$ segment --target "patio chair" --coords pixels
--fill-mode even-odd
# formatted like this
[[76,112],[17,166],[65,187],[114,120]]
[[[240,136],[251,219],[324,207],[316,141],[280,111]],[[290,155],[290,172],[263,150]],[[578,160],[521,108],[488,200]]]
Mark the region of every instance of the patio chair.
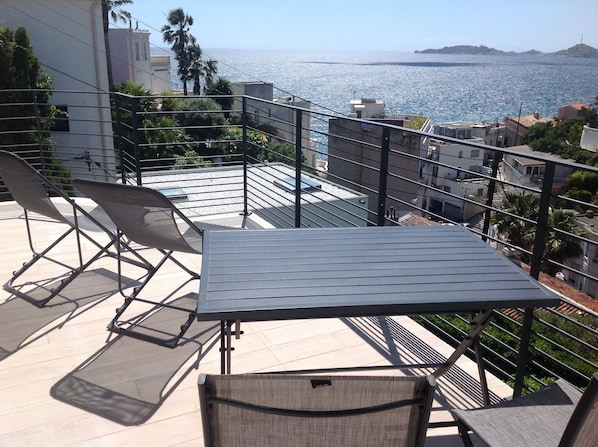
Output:
[[205,446],[285,446],[289,447],[298,446],[423,446],[425,439],[435,388],[434,377],[337,376],[274,374],[219,375],[201,374],[198,383]]
[[[178,209],[165,195],[154,189],[138,186],[79,179],[74,179],[73,183],[78,190],[96,202],[108,215],[117,226],[120,240],[125,237],[141,246],[135,250],[146,249],[156,249],[160,254],[160,260],[147,265],[148,273],[130,294],[122,293],[125,298],[123,305],[116,310],[116,314],[107,327],[111,331],[174,348],[192,323],[196,316],[196,309],[182,308],[168,304],[169,295],[159,301],[139,297],[141,292],[164,264],[170,260],[190,276],[187,282],[200,279],[200,273],[190,268],[175,258],[174,252],[202,254],[202,237],[205,229],[230,229],[230,227],[211,224],[195,224]],[[124,312],[135,301],[154,305],[153,310],[158,310],[162,307],[168,307],[187,313],[187,319],[181,326],[177,334],[154,333],[151,328],[142,328],[140,323],[147,313],[128,320],[120,319]],[[117,274],[121,275],[120,261]],[[133,250],[128,244],[127,250]]]
[[[73,199],[69,197],[46,177],[40,173],[20,156],[0,149],[0,177],[14,200],[23,208],[29,245],[33,257],[21,266],[3,286],[6,291],[22,298],[39,307],[43,307],[73,281],[76,277],[96,260],[104,255],[116,256],[115,251],[108,251],[114,243],[114,236],[100,242],[97,234],[92,237],[92,233],[111,234],[110,229],[106,226],[111,224],[107,216],[100,210],[86,211]],[[44,249],[38,249],[42,244],[41,238],[34,233],[31,223],[33,213],[44,216],[53,222],[66,225],[66,229]],[[59,266],[65,271],[57,277],[42,279],[38,281],[24,281],[22,277],[27,271],[34,272],[33,268],[42,258]],[[64,250],[71,234],[75,235],[78,261],[75,266],[67,257]],[[82,238],[92,243],[97,249],[93,255],[84,258],[82,246]]]
[[492,406],[469,410],[452,410],[459,425],[459,430],[465,446],[469,447],[473,445],[467,431],[472,431],[489,446],[547,447],[551,446],[566,447],[593,447],[598,445],[598,373],[594,373],[587,388],[583,394],[576,388],[563,379],[559,380],[539,391]]

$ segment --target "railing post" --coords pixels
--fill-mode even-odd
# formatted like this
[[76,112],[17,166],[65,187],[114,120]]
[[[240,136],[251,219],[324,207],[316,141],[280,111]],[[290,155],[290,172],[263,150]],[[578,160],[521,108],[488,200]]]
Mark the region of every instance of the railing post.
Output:
[[32,90],[32,94],[34,113],[36,126],[38,149],[40,157],[40,170],[45,176],[50,175],[46,170],[45,163],[45,159],[42,141],[43,141],[41,130],[41,120],[37,92],[36,90]]
[[242,139],[243,161],[243,195],[244,199],[243,210],[243,215],[247,216],[249,215],[248,208],[248,157],[247,150],[248,152],[247,135],[247,105],[246,98],[244,95],[242,98]]
[[110,94],[114,98],[116,117],[116,122],[117,144],[118,152],[120,161],[121,181],[124,185],[126,183],[125,162],[124,158],[123,145],[122,115],[121,108],[121,97],[119,93],[111,92]]
[[382,135],[380,163],[378,196],[377,225],[384,226],[385,222],[386,199],[387,191],[387,184],[390,141],[390,129],[387,127],[383,127]]
[[136,175],[136,179],[137,185],[142,185],[141,166],[141,157],[139,145],[139,119],[138,115],[139,105],[139,97],[131,97],[131,122],[133,134],[133,142],[135,162]]
[[[529,275],[538,280],[541,267],[546,237],[548,232],[548,219],[555,169],[555,163],[552,161],[546,161],[545,171],[540,200],[540,204],[537,222],[536,230]],[[530,308],[525,308],[520,343],[519,355],[516,370],[513,396],[517,397],[521,395],[522,390],[529,360],[529,345],[531,338],[534,313],[534,309]]]
[[544,177],[540,199],[539,211],[537,221],[536,232],[533,249],[530,267],[530,274],[533,278],[538,279],[542,263],[546,237],[548,232],[548,218],[552,193],[552,188],[555,170],[555,162],[547,160],[545,170]]
[[496,188],[496,179],[498,175],[499,164],[501,160],[502,154],[495,150],[492,166],[492,171],[491,176],[494,178],[489,182],[488,191],[488,195],[486,203],[487,207],[484,216],[483,231],[482,240],[486,243],[491,220],[491,208],[493,204],[494,196]]
[[302,119],[303,115],[301,109],[296,109],[295,136],[295,227],[297,228],[301,227],[301,196],[302,150]]

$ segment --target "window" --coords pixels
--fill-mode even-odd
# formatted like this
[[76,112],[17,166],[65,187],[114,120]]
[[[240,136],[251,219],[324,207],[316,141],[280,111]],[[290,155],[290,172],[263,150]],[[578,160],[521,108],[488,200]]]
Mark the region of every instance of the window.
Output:
[[472,149],[471,152],[471,158],[479,158],[480,154],[480,150],[478,149]]
[[463,151],[459,151],[458,157],[461,158],[463,158]]
[[136,61],[140,61],[140,45],[139,41],[135,41],[135,53]]

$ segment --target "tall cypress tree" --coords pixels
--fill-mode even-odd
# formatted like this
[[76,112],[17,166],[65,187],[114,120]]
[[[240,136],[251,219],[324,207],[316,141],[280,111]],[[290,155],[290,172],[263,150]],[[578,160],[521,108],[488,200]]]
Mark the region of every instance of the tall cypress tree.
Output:
[[6,27],[0,27],[0,87],[0,148],[14,152],[25,158],[35,167],[43,170],[44,174],[63,187],[70,189],[70,174],[64,165],[56,159],[49,132],[57,109],[48,103],[51,97],[52,79],[42,68],[40,62],[34,54],[26,28],[20,27],[14,32]]

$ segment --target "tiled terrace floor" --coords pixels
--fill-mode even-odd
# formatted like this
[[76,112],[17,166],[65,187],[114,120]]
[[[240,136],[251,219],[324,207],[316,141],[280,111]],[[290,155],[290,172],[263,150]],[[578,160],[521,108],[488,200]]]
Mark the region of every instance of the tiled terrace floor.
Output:
[[[217,325],[194,322],[185,343],[173,350],[128,337],[117,337],[107,332],[106,325],[123,300],[116,289],[115,275],[116,263],[111,257],[100,260],[76,280],[46,308],[41,309],[0,290],[0,441],[0,445],[88,446],[141,445],[179,446],[203,446],[196,380],[200,372],[219,373],[219,357],[216,343]],[[395,317],[250,323],[243,323],[243,336],[234,342],[233,373],[358,365],[376,365],[438,359],[449,355],[451,349],[407,317]],[[441,379],[431,421],[450,421],[449,406],[467,407],[480,405],[479,383],[474,362],[463,359]],[[0,208],[0,232],[3,236],[0,263],[0,282],[4,283],[15,269],[30,257],[22,212],[14,203],[1,203]],[[146,292],[155,297],[163,296],[169,287],[184,282],[185,276],[169,265]],[[427,442],[429,446],[462,446],[455,427],[429,429]],[[38,218],[33,228],[41,240],[53,240],[57,225]],[[495,400],[509,396],[512,390],[490,375],[489,384]],[[196,281],[177,292],[191,307],[198,285]],[[56,268],[45,264],[33,274],[50,278]],[[171,323],[169,311],[160,311],[155,324]],[[186,260],[199,268],[202,259],[197,255]],[[126,270],[126,276],[135,279],[139,271]],[[63,255],[72,259],[75,253],[67,249]],[[175,317],[183,319],[185,315],[178,312]]]

